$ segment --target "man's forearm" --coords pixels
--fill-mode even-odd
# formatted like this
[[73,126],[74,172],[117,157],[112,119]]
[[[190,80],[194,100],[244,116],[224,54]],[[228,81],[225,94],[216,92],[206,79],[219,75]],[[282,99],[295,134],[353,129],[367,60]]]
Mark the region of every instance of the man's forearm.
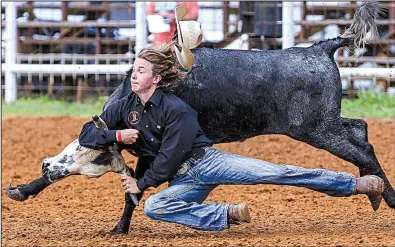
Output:
[[97,129],[92,121],[85,124],[78,139],[81,146],[87,147],[88,148],[99,149],[103,149],[107,148],[109,144],[114,143],[116,140],[116,130],[103,130]]

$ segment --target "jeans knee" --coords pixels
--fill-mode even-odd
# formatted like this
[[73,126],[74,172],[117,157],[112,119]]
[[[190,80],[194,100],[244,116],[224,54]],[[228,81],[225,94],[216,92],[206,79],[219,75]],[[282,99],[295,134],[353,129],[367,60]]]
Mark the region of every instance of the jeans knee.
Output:
[[146,199],[144,206],[144,211],[145,215],[152,219],[157,219],[158,217],[157,211],[159,202],[160,201],[156,200],[154,196],[152,196]]

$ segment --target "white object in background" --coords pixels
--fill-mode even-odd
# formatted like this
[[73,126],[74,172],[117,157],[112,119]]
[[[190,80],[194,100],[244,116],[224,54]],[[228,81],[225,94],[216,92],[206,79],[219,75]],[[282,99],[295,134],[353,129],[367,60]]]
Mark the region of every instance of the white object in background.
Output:
[[[324,28],[324,38],[325,40],[335,38],[339,36],[340,34],[340,27],[339,29],[338,25],[330,24]],[[338,57],[338,50],[336,50],[336,52],[334,54],[334,59],[336,60]]]
[[155,14],[151,15],[147,15],[148,28],[151,33],[156,33],[169,32],[170,30],[170,24],[166,23],[165,22],[163,17],[159,15]]
[[17,5],[13,2],[6,2],[6,36],[5,59],[5,63],[8,68],[5,72],[5,103],[11,103],[17,101],[17,93],[16,74],[12,72],[10,68],[14,65],[16,60],[17,28],[17,20],[16,22],[17,14]]
[[70,22],[81,22],[86,20],[86,16],[82,15],[68,15],[67,17],[67,21]]
[[388,97],[395,97],[395,87],[388,87],[387,89],[387,93]]
[[299,43],[294,46],[295,47],[309,47],[315,44],[313,43]]
[[349,77],[370,78],[395,78],[395,69],[393,68],[365,68],[361,67],[357,68],[347,68],[341,67],[339,69],[341,77],[347,78]]
[[34,40],[48,40],[50,37],[46,35],[38,34],[33,34],[32,37]]
[[[376,80],[374,77],[371,79],[358,79],[354,80],[354,88],[357,89],[361,89],[374,88],[376,84]],[[366,62],[362,64],[357,68],[377,68],[377,64],[372,62]]]
[[[198,21],[201,25],[202,32],[203,36],[203,41],[214,42],[221,42],[224,38],[224,31],[223,27],[224,13],[222,7],[224,2],[198,2],[200,8],[197,22]],[[216,8],[205,8],[207,7],[218,7]]]
[[[33,1],[33,6],[36,7],[61,7],[62,3],[63,2],[57,1]],[[20,6],[21,5],[25,3],[21,1],[20,4],[21,2]]]
[[282,4],[282,16],[283,20],[282,25],[282,49],[284,49],[292,47],[295,45],[294,31],[293,10],[293,2],[287,2],[283,1]]
[[62,21],[62,10],[60,9],[41,8],[40,8],[34,8],[33,11],[34,15],[38,20],[43,21],[53,21],[58,22]]
[[119,36],[115,39],[129,39],[135,37],[136,37],[136,28],[119,28],[118,30],[118,34]]
[[249,38],[248,34],[242,34],[242,35],[229,44],[225,47],[222,49],[229,49],[244,50],[248,50],[249,48],[248,40]]
[[307,1],[306,4],[308,6],[343,6],[351,3],[350,2],[350,1],[333,2],[325,1],[324,2],[318,1]]
[[144,2],[137,1],[136,4],[136,41],[134,49],[135,49],[135,54],[139,53],[141,49],[145,48],[147,44],[147,22],[146,7],[146,3]]
[[340,34],[340,29],[338,25],[334,24],[331,24],[324,27],[324,38],[325,40],[335,38],[339,36]]
[[233,14],[229,14],[229,23],[236,23],[234,24],[229,24],[228,28],[228,32],[231,33],[238,31],[235,29],[237,29],[236,24],[238,17],[237,15]]

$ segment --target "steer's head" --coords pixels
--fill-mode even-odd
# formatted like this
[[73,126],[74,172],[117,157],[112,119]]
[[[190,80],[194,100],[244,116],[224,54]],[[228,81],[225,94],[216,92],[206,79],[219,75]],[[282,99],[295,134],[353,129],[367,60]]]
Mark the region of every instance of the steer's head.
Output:
[[[53,157],[43,159],[42,172],[43,176],[49,183],[61,179],[70,175],[85,175],[91,177],[99,177],[108,172],[115,172],[119,173],[124,172],[130,173],[132,171],[124,171],[129,169],[125,164],[124,159],[118,151],[118,148],[116,144],[109,146],[107,150],[96,150],[84,147],[80,145],[77,139],[71,143],[59,154]],[[94,115],[92,118],[97,128],[105,130],[109,130],[108,129],[104,121],[98,116]]]

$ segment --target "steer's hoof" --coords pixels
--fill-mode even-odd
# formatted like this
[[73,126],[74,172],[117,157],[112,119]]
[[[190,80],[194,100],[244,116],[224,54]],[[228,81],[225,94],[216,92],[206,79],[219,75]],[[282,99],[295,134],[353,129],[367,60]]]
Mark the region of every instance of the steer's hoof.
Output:
[[368,198],[374,211],[377,211],[379,207],[383,197],[382,195],[385,189],[384,181],[381,178],[378,182],[378,186],[377,190],[368,194]]
[[117,224],[114,228],[110,233],[116,235],[124,234],[128,234],[129,227],[126,227],[121,224]]
[[17,187],[10,187],[6,189],[5,190],[5,191],[9,198],[10,198],[17,201],[24,201],[28,199],[28,196],[24,195]]
[[368,196],[369,200],[374,211],[377,211],[379,207],[382,200],[382,195],[378,195],[374,196]]

